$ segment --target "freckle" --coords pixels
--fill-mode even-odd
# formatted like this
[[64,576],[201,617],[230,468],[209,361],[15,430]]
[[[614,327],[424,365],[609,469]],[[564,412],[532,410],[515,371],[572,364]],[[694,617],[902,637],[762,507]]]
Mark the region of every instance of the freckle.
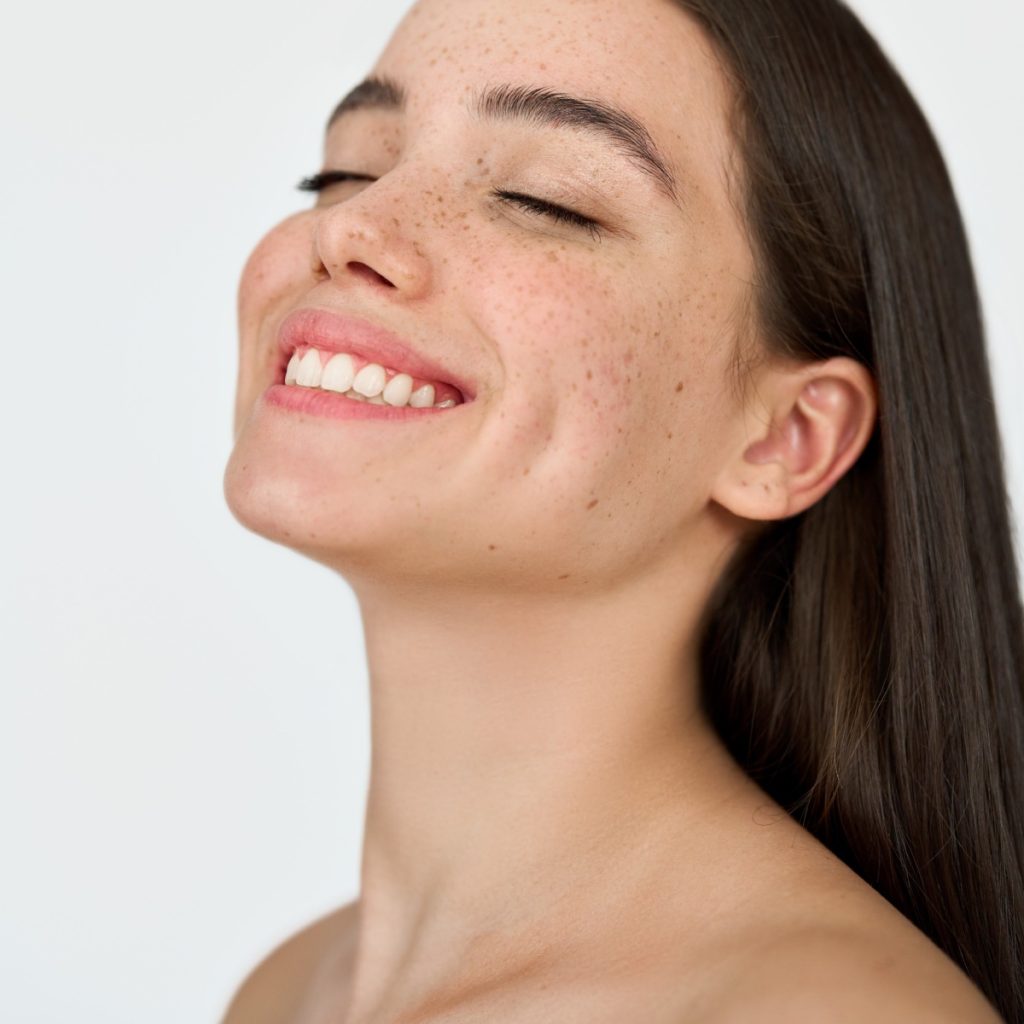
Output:
[[684,387],[684,385],[682,381],[681,381],[677,383],[675,390],[678,393],[682,391]]
[[766,482],[763,486],[764,491],[767,492],[770,490],[769,486]]
[[565,574],[558,577],[559,580],[565,580],[570,578],[570,574]]
[[496,550],[496,545],[492,544],[488,545],[490,551]]
[[587,380],[591,380],[593,376],[592,371],[588,369],[586,373],[586,378]]
[[592,509],[598,505],[598,500],[594,498],[587,506],[588,511]]
[[674,436],[673,432],[668,432],[667,434],[667,438],[668,440],[672,440]]
[[529,474],[530,473],[530,469],[531,468],[527,467],[522,471],[524,476]]
[[633,362],[634,357],[634,353],[632,349],[628,349],[624,356],[623,361],[627,365]]

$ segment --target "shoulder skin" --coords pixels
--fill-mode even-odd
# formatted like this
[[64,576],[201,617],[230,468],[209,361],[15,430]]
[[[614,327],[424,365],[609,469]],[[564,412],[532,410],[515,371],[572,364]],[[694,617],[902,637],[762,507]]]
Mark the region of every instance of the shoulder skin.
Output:
[[976,986],[954,962],[928,940],[910,941],[888,934],[821,929],[804,932],[744,958],[740,971],[735,972],[730,989],[714,1012],[708,1016],[706,1024],[823,1024],[1006,1024]]
[[351,903],[316,920],[277,946],[246,976],[229,1003],[221,1024],[282,1024],[293,1019],[318,968],[323,960],[326,950],[350,925],[357,904]]

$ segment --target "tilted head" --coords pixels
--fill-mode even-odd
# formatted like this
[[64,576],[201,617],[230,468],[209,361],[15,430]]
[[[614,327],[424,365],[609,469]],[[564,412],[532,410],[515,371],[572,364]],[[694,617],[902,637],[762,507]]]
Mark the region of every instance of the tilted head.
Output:
[[[465,587],[537,594],[594,594],[659,573],[702,595],[701,679],[707,712],[740,765],[956,960],[1010,1020],[1023,1016],[1024,843],[1016,820],[1024,799],[1024,633],[1000,442],[972,268],[956,200],[938,147],[917,104],[866,30],[838,0],[530,0],[422,0],[407,15],[364,84],[339,107],[326,136],[323,171],[335,173],[314,204],[271,230],[250,258],[241,281],[236,441],[224,478],[227,503],[245,526],[342,571],[355,586]],[[398,411],[312,390],[321,370],[316,355],[296,384],[286,384],[289,348],[315,344],[406,367],[421,385],[433,373],[458,405]]]
[[[851,357],[813,361],[768,353],[754,312],[759,275],[746,221],[734,125],[735,94],[703,27],[668,0],[519,3],[513,14],[494,0],[422,0],[404,19],[364,85],[335,113],[326,135],[323,170],[352,172],[360,178],[327,184],[311,207],[269,232],[247,264],[240,291],[241,356],[234,453],[225,479],[229,504],[246,525],[356,576],[397,577],[530,589],[602,588],[669,562],[708,575],[717,556],[762,522],[794,515],[818,501],[854,463],[874,428],[875,397],[871,374]],[[275,340],[286,316],[304,308],[358,317],[384,328],[467,386],[473,400],[406,419],[333,419],[294,413],[259,398],[271,381],[285,379]]]

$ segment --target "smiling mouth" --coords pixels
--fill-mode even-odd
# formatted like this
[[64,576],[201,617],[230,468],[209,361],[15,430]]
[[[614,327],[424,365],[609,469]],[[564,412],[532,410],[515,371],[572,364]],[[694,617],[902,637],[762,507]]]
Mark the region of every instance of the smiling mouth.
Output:
[[294,351],[285,369],[283,383],[287,386],[332,392],[353,400],[394,407],[446,409],[465,403],[466,399],[458,388],[444,381],[420,379],[402,371],[364,359],[352,353],[321,350],[311,346],[299,346]]

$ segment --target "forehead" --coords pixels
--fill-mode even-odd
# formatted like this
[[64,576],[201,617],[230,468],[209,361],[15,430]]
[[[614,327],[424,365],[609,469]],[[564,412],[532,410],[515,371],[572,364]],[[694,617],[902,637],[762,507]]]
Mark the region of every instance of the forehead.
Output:
[[504,0],[419,0],[403,19],[374,67],[374,73],[390,77],[406,86],[409,116],[465,109],[466,100],[484,85],[497,82],[545,87],[609,104],[633,115],[646,126],[659,149],[690,184],[709,186],[721,178],[730,158],[731,140],[728,128],[729,90],[720,65],[702,29],[671,0],[518,0],[511,6]]

